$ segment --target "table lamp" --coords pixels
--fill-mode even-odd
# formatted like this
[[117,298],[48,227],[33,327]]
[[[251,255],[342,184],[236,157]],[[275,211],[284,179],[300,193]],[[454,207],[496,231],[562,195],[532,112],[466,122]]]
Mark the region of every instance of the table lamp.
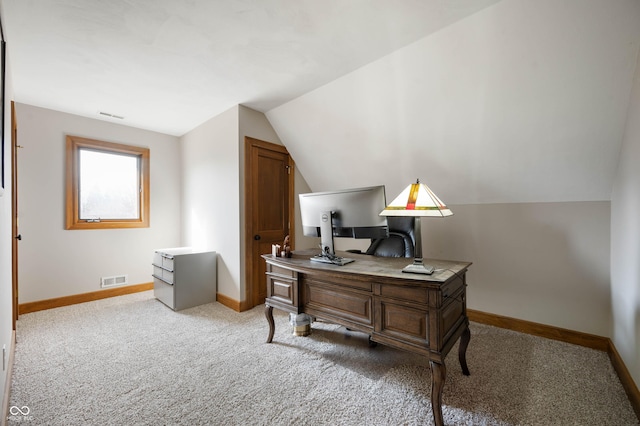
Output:
[[420,218],[424,216],[433,217],[445,217],[453,214],[439,198],[425,184],[421,184],[418,179],[415,183],[408,186],[379,214],[382,216],[408,216],[415,217],[414,226],[415,244],[414,259],[414,263],[404,268],[402,272],[422,274],[432,274],[435,267],[423,264],[422,251]]

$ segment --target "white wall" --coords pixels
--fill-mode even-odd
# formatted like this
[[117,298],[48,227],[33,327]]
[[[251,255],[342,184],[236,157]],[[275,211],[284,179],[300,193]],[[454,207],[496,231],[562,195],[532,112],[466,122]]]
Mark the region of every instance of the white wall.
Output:
[[265,113],[310,185],[315,191],[369,185],[384,179],[389,193],[398,193],[418,177],[451,204],[588,201],[609,200],[626,114],[640,38],[640,3],[636,0],[503,0],[294,100]]
[[[448,205],[455,215],[445,218],[422,218],[423,257],[427,258],[461,260],[473,262],[468,274],[468,308],[607,337],[612,334],[612,313],[609,281],[610,225],[610,201],[590,202]],[[337,238],[336,249],[343,250],[352,248],[366,250],[370,241]],[[320,239],[303,237],[299,248],[316,248]],[[387,194],[388,200],[397,194]]]
[[454,217],[435,222],[424,219],[424,255],[459,258],[474,262],[469,274],[469,304],[471,308],[604,336],[612,336],[612,313],[608,286],[610,234],[608,210],[640,41],[640,3],[636,0],[605,1],[601,0],[504,0],[366,66],[266,113],[312,190],[318,191],[385,183],[389,200],[418,177],[454,209]]
[[184,135],[180,138],[182,161],[182,191],[183,245],[203,249],[212,250],[218,252],[217,267],[217,292],[239,301],[241,281],[240,258],[240,183],[238,133],[238,107],[236,106],[211,119]]
[[[128,274],[129,284],[151,283],[151,262],[154,249],[180,245],[180,172],[178,138],[166,135],[22,104],[16,104],[19,144],[25,148],[19,150],[18,170],[19,176],[19,230],[23,238],[19,246],[19,302],[23,303],[100,290],[100,277]],[[150,228],[102,230],[64,230],[65,198],[65,138],[67,134],[120,143],[148,147],[150,151],[151,203]]]
[[640,54],[636,66],[634,86],[627,118],[626,130],[611,202],[611,294],[613,309],[613,341],[636,383],[640,385],[640,168],[637,163],[640,158]]
[[[183,245],[218,251],[218,292],[236,301],[243,301],[246,293],[245,261],[244,172],[244,145],[246,136],[280,145],[280,140],[263,113],[238,105],[215,117],[181,137],[183,181]],[[308,189],[301,175],[296,172],[294,184],[296,188]]]
[[611,299],[609,291],[610,203],[606,201],[594,202],[449,205],[455,215],[445,218],[422,218],[423,252],[425,257],[466,260],[473,262],[468,275],[468,306],[472,309],[603,336],[611,336]]
[[[9,355],[12,349],[12,315],[13,311],[12,302],[12,258],[11,217],[12,213],[11,166],[10,148],[11,144],[11,106],[10,102],[13,98],[13,91],[10,68],[7,64],[6,71],[6,79],[4,103],[4,167],[5,189],[0,188],[0,352],[4,346],[6,353],[6,365],[0,365],[0,395],[4,394],[5,386],[10,379],[7,375],[8,370]],[[3,398],[0,396],[0,416],[4,415]],[[7,53],[7,63],[10,65],[10,57]]]

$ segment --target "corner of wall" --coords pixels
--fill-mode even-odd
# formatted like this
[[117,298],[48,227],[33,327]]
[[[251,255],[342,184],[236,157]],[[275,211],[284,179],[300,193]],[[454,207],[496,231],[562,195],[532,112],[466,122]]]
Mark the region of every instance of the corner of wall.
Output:
[[612,190],[611,205],[611,290],[613,325],[612,340],[636,385],[640,382],[640,278],[637,261],[640,256],[640,229],[637,218],[640,214],[640,199],[636,196],[640,190],[640,171],[637,167],[636,160],[640,155],[640,54],[637,54],[633,88],[631,93],[619,162]]

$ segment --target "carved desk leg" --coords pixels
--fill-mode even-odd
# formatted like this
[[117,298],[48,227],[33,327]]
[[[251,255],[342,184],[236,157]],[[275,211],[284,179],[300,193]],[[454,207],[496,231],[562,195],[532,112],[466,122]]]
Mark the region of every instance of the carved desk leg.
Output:
[[441,363],[430,361],[431,372],[432,376],[432,381],[431,400],[435,426],[443,426],[444,424],[442,410],[442,396],[446,375],[446,367],[443,359]]
[[460,340],[459,349],[459,361],[464,375],[470,375],[466,360],[466,351],[470,341],[470,331],[468,325],[467,327],[461,336]]
[[273,307],[266,305],[265,310],[265,315],[267,320],[269,324],[269,334],[266,343],[271,343],[274,335],[275,328],[275,324],[273,316]]

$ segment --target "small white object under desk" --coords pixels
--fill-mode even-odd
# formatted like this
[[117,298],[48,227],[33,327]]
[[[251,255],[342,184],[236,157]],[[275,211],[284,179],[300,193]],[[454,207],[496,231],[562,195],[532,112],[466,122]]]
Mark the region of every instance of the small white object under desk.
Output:
[[200,251],[187,247],[176,247],[178,248],[157,249],[154,254],[153,261],[154,296],[170,308],[176,311],[216,301],[217,284],[216,261],[216,251]]

